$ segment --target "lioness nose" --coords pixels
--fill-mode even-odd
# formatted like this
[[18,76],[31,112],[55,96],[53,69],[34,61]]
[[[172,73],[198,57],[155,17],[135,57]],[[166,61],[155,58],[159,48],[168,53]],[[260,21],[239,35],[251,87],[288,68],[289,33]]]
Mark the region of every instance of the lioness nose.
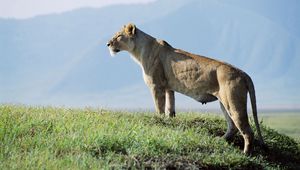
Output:
[[109,41],[106,45],[109,47],[110,45]]

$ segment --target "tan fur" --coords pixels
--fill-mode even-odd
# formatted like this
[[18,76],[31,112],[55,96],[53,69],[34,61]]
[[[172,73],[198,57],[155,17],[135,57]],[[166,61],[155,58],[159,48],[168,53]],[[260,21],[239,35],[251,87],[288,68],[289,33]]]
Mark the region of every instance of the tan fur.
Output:
[[112,52],[117,52],[123,50],[128,51],[142,67],[144,76],[144,80],[150,89],[154,100],[156,111],[161,114],[166,114],[171,117],[175,116],[175,102],[174,93],[175,91],[191,97],[203,104],[217,100],[219,100],[223,112],[228,123],[228,129],[224,137],[228,140],[239,130],[244,138],[244,153],[250,153],[253,147],[253,143],[254,137],[253,132],[249,125],[247,113],[247,94],[249,91],[254,118],[260,141],[263,145],[263,141],[258,123],[254,87],[251,79],[246,73],[235,67],[229,64],[206,57],[189,53],[179,49],[174,48],[166,42],[161,40],[156,39],[138,29],[134,24],[128,24],[109,41],[107,45]]

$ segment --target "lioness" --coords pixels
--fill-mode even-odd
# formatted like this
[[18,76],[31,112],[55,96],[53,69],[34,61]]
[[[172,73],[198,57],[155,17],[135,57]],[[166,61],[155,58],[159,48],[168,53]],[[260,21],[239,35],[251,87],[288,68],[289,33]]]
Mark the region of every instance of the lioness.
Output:
[[226,140],[230,139],[237,133],[237,129],[240,131],[244,139],[244,153],[248,154],[252,151],[254,138],[254,134],[248,122],[247,109],[247,93],[249,92],[251,101],[254,119],[259,138],[260,143],[264,144],[259,125],[257,115],[256,100],[254,86],[250,77],[243,71],[229,64],[206,57],[189,53],[179,49],[174,48],[166,42],[162,40],[158,40],[140,30],[133,24],[128,24],[122,28],[120,32],[117,32],[111,40],[107,44],[111,54],[113,55],[122,50],[128,51],[136,62],[140,65],[143,71],[144,80],[150,89],[154,100],[156,111],[161,114],[165,113],[171,117],[175,117],[175,104],[174,91],[187,95],[202,103],[212,102],[219,99],[222,111],[227,121],[228,129],[224,136]]

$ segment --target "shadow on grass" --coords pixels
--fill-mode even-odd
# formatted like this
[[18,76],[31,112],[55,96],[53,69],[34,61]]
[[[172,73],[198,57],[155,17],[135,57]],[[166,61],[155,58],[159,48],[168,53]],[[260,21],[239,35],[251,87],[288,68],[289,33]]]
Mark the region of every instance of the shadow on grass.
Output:
[[290,169],[300,169],[300,152],[299,143],[298,143],[293,139],[285,135],[281,134],[274,130],[263,126],[263,133],[265,133],[264,138],[266,143],[268,147],[268,151],[264,151],[262,148],[258,147],[255,150],[256,152],[264,157],[264,159],[271,163],[278,164],[283,167],[287,167]]

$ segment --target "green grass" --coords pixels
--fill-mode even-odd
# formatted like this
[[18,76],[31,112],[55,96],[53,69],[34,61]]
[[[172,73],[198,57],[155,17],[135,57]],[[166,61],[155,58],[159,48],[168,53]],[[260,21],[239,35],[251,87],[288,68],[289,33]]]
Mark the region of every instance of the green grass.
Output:
[[300,147],[298,142],[267,127],[263,126],[263,135],[270,150],[266,151],[256,145],[253,156],[245,156],[242,152],[243,140],[239,134],[232,143],[227,143],[221,136],[226,130],[226,123],[223,118],[213,115],[205,115],[194,113],[179,113],[175,119],[169,119],[156,116],[152,113],[138,113],[116,112],[98,109],[75,109],[44,107],[28,107],[22,106],[0,105],[0,169],[121,169],[127,168],[146,169],[168,169],[175,168],[180,169],[185,168],[194,169],[198,168],[209,169],[300,169]]

